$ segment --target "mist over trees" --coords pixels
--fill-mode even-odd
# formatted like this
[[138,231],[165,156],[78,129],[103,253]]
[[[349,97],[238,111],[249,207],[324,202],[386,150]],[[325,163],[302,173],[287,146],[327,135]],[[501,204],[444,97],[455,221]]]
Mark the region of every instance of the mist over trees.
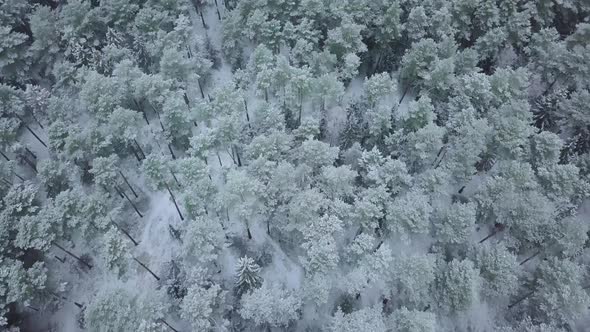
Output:
[[82,0],[2,0],[0,10],[0,331],[174,331],[368,331],[372,332],[521,331],[588,331],[590,316],[590,3],[572,0]]

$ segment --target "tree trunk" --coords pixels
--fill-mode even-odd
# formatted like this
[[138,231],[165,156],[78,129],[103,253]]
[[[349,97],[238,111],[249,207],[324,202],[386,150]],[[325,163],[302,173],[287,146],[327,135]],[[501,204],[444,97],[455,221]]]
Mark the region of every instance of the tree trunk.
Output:
[[13,171],[12,172],[13,174],[23,182],[25,181],[23,177],[22,177],[17,173]]
[[238,167],[242,167],[242,164],[239,152],[237,146],[234,145],[234,149],[235,151],[238,164]]
[[206,24],[203,16],[203,12],[202,8],[198,11],[201,19],[202,23],[204,29],[208,29],[207,25]]
[[218,7],[218,3],[217,0],[213,1],[215,2],[216,10],[218,17],[218,18],[221,22],[222,19],[221,18],[220,12]]
[[125,235],[132,241],[135,246],[138,246],[139,243],[125,230],[119,225],[116,223],[111,219],[111,223],[120,231]]
[[533,290],[523,296],[508,306],[508,309],[510,309],[521,302],[526,299],[534,293],[535,291]]
[[37,158],[36,154],[35,154],[29,149],[25,147],[25,151],[29,153],[34,159],[38,159]]
[[201,85],[201,79],[199,78],[197,78],[197,85],[199,86],[199,90],[201,93],[201,98],[205,99],[205,93],[203,91],[203,85]]
[[44,127],[34,114],[34,112],[31,112],[31,116],[34,120],[39,126],[42,129],[44,129]]
[[184,221],[184,218],[177,204],[175,197],[170,189],[168,185],[166,185],[166,187],[171,197],[177,211],[181,220]]
[[140,161],[142,160],[138,153],[135,149],[134,147],[130,146],[129,148],[136,158],[138,162],[142,162]]
[[404,91],[401,98],[398,103],[399,106],[403,101],[408,91],[410,86],[408,85],[404,90]]
[[251,125],[250,120],[248,109],[247,103],[245,99],[244,100],[244,104],[246,117],[248,125],[248,127],[252,135],[252,129]]
[[6,161],[10,161],[10,160],[1,150],[0,153],[2,156]]
[[180,183],[174,172],[171,170],[170,169],[171,174],[173,177],[178,187],[181,187]]
[[168,323],[163,319],[161,317],[159,320],[170,329],[175,332],[180,332],[174,328]]
[[519,262],[519,266],[522,266],[523,265],[532,259],[540,254],[542,250],[540,249],[538,250],[532,255],[527,258],[520,263]]
[[6,183],[9,187],[12,186],[12,182],[11,182],[3,177],[2,176],[1,180]]
[[172,148],[171,144],[168,144],[168,148],[170,152],[173,159],[174,160],[176,160],[176,157]]
[[145,154],[142,149],[141,147],[136,140],[135,138],[134,140],[133,140],[138,149],[143,157],[144,160],[146,158]]
[[120,175],[123,177],[124,181],[132,192],[137,199],[138,197],[138,195],[137,194],[130,184],[127,179],[122,172],[123,171],[119,171]]
[[216,153],[220,167],[223,167],[223,165],[218,151],[216,149]]
[[160,278],[153,272],[144,264],[137,259],[138,258],[133,257],[134,260],[141,266],[146,270],[158,281],[160,281]]
[[28,131],[40,142],[43,146],[47,148],[47,147],[46,143],[42,140],[41,139],[28,125],[21,117],[17,115],[17,117],[23,124]]
[[53,245],[61,250],[70,256],[74,258],[81,263],[86,266],[90,269],[92,269],[93,266],[91,265],[87,262],[83,260],[79,257],[54,242]]
[[490,238],[496,235],[498,232],[495,228],[491,233],[481,240],[480,239],[479,244],[483,243],[484,242]]
[[117,187],[119,186],[115,186],[116,191],[121,195],[123,195],[132,206],[133,208],[140,217],[141,218],[143,218],[143,216],[140,211],[139,211],[137,207],[129,198],[124,191],[120,190],[121,189]]
[[22,157],[22,158],[25,162],[26,163],[31,167],[35,174],[38,174],[38,171],[34,163],[33,163],[25,156]]

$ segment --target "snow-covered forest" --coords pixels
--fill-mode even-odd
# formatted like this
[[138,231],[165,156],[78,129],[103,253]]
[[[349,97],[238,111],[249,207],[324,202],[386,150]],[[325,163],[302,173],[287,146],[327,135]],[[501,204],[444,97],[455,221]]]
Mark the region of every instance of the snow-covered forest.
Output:
[[590,331],[590,2],[583,0],[0,0],[0,331],[23,332],[277,331],[376,332],[547,332]]

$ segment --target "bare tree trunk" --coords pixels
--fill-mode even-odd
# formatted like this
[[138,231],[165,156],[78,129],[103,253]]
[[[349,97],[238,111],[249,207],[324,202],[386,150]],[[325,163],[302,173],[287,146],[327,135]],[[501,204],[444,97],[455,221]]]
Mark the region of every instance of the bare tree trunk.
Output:
[[143,216],[140,211],[139,211],[137,207],[129,198],[126,194],[126,193],[116,186],[115,187],[116,191],[121,195],[123,195],[132,206],[133,208],[140,217],[141,218],[143,218]]
[[222,21],[219,9],[217,0],[213,1],[215,2],[216,10],[218,18],[221,22],[221,19]]
[[140,161],[142,160],[138,153],[135,149],[134,147],[130,146],[129,148],[136,158],[138,162],[142,162]]
[[42,140],[41,139],[28,125],[21,117],[17,115],[17,117],[23,124],[28,131],[40,142],[43,146],[47,148],[47,147],[46,143]]
[[242,164],[239,152],[237,146],[234,145],[234,149],[235,151],[238,164],[238,167],[242,167]]
[[170,169],[171,174],[173,177],[178,187],[181,187],[180,183],[174,172],[171,170]]
[[144,160],[146,158],[145,154],[142,149],[141,147],[136,140],[137,139],[132,140],[134,141],[134,143],[137,147],[141,154],[142,154]]
[[0,153],[2,156],[6,161],[10,161],[10,160],[1,150]]
[[204,28],[204,29],[208,29],[207,25],[206,24],[203,16],[203,12],[202,7],[200,11],[199,9],[199,13],[202,23],[202,24]]
[[184,221],[184,218],[177,204],[175,197],[170,189],[168,185],[166,185],[166,187],[171,197],[177,211],[181,220]]
[[132,192],[137,199],[138,197],[138,195],[137,194],[130,184],[127,179],[122,172],[122,171],[119,170],[120,175],[123,177],[124,181]]
[[25,156],[22,157],[22,158],[25,162],[27,164],[31,167],[35,174],[38,174],[38,171],[34,163],[33,163]]
[[25,181],[23,177],[22,177],[17,173],[13,171],[12,172],[13,174],[23,182]]
[[483,239],[479,241],[479,245],[480,244],[484,242],[490,238],[496,235],[498,232],[495,228],[494,231],[493,231]]
[[170,329],[175,332],[180,332],[174,328],[168,323],[163,319],[161,317],[159,320]]
[[37,159],[36,153],[35,155],[31,150],[26,147],[25,146],[25,151],[29,153],[34,159]]
[[218,151],[216,149],[216,153],[218,160],[218,161],[221,167],[223,167],[223,165]]
[[201,93],[201,98],[205,99],[205,93],[203,91],[203,85],[201,83],[201,79],[199,78],[197,78],[197,85],[199,86],[199,90]]
[[510,309],[515,306],[521,302],[526,299],[534,293],[536,291],[533,291],[535,290],[531,291],[526,294],[508,306],[508,309]]
[[125,235],[132,241],[135,246],[138,246],[139,243],[125,230],[119,225],[111,219],[111,223],[120,231]]
[[160,281],[160,278],[144,264],[137,259],[138,258],[133,257],[134,260],[141,266],[146,270],[158,281]]
[[172,148],[171,144],[168,144],[168,148],[170,152],[173,159],[174,160],[176,160],[176,157]]
[[520,263],[519,262],[519,266],[522,266],[523,265],[532,259],[540,254],[542,250],[540,249],[538,250],[532,255],[527,258]]
[[403,101],[408,91],[410,86],[408,85],[404,90],[404,91],[401,98],[398,103],[399,106]]
[[90,269],[92,269],[93,266],[91,265],[87,262],[83,260],[79,257],[67,250],[61,246],[54,242],[53,245],[61,250],[70,256],[74,258],[81,263],[86,266]]

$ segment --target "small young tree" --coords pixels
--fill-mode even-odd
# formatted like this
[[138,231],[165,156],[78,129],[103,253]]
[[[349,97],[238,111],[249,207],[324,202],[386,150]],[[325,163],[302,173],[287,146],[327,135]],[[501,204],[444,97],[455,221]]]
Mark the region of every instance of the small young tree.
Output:
[[262,279],[259,274],[260,272],[260,267],[255,263],[253,259],[247,256],[245,256],[239,259],[236,267],[237,273],[237,279],[236,283],[238,294],[242,294],[257,288],[261,286],[262,282]]

